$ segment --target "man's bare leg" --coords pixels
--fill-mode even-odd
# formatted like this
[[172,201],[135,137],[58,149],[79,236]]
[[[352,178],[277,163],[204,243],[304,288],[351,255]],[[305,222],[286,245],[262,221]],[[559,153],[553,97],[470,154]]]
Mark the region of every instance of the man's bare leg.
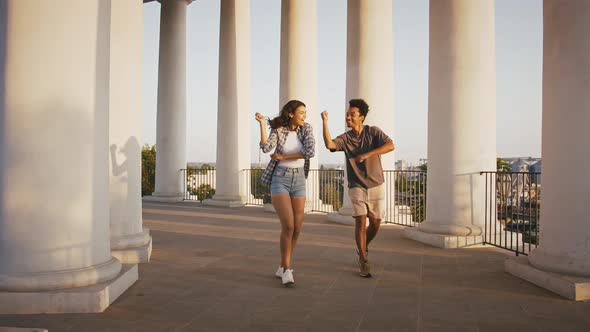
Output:
[[383,219],[378,219],[371,217],[369,217],[369,226],[367,227],[366,234],[366,247],[367,247],[377,234],[380,227],[381,221]]
[[359,255],[361,262],[366,262],[367,260],[366,249],[367,239],[366,216],[365,215],[355,217],[355,238]]

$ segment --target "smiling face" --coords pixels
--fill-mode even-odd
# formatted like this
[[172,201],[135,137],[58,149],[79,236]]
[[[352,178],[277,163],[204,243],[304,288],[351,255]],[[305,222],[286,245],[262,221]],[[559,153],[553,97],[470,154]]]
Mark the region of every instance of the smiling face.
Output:
[[366,117],[362,116],[358,107],[350,107],[346,113],[346,123],[347,127],[351,128],[356,127],[362,124],[365,118]]
[[289,122],[290,125],[299,127],[304,125],[306,117],[306,109],[304,106],[300,106],[296,108],[294,112],[288,114],[290,119]]

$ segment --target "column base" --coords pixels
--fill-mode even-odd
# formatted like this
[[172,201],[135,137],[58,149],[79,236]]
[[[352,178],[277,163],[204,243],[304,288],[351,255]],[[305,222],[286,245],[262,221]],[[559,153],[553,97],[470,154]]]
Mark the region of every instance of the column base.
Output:
[[143,200],[147,201],[158,202],[179,202],[184,200],[184,193],[159,193],[155,192],[150,196],[143,196]]
[[232,208],[237,207],[241,207],[245,206],[244,199],[240,196],[223,196],[217,195],[210,199],[206,199],[202,201],[203,205],[209,206],[224,207],[228,207]]
[[587,256],[578,257],[567,255],[555,255],[547,252],[542,245],[530,252],[529,257],[529,263],[538,269],[545,271],[566,275],[571,275],[590,278],[590,261]]
[[576,301],[583,301],[590,300],[590,278],[579,277],[544,271],[537,268],[531,265],[528,258],[520,256],[507,259],[505,263],[505,271],[515,276],[541,287],[551,291],[568,299]]
[[140,233],[130,235],[122,236],[112,236],[110,240],[112,250],[119,250],[138,247],[146,245],[151,239],[148,228],[144,228]]
[[61,289],[68,289],[87,286],[109,281],[114,278],[120,273],[122,266],[120,262],[116,259],[111,257],[109,261],[101,264],[83,268],[67,270],[35,273],[0,274],[0,291],[17,292],[36,292],[49,291]]
[[47,291],[25,292],[10,292],[0,291],[0,314],[32,314],[55,313],[95,313],[103,311],[134,283],[138,280],[138,269],[137,265],[124,265],[120,272],[115,278],[105,282],[88,286],[68,289]]
[[483,243],[483,236],[479,235],[459,235],[437,234],[423,232],[415,227],[410,227],[403,230],[404,237],[433,246],[446,249],[466,247]]
[[111,255],[116,258],[124,264],[129,264],[148,263],[150,260],[152,249],[152,237],[150,236],[147,244],[140,246],[131,248],[119,249],[112,249]]

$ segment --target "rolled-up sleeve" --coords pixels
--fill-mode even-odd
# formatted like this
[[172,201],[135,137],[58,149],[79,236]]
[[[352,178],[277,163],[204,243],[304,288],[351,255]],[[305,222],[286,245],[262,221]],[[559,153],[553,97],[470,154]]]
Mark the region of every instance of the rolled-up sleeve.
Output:
[[332,140],[336,148],[334,149],[330,149],[331,152],[342,151],[346,150],[345,149],[345,141],[346,133],[342,134]]
[[274,149],[276,147],[278,139],[278,134],[277,129],[272,129],[267,139],[265,144],[260,143],[260,149],[261,149],[263,153],[267,153]]
[[315,139],[313,134],[313,130],[312,126],[308,123],[304,123],[306,124],[303,127],[303,133],[304,137],[303,144],[303,154],[305,159],[310,159],[315,156]]

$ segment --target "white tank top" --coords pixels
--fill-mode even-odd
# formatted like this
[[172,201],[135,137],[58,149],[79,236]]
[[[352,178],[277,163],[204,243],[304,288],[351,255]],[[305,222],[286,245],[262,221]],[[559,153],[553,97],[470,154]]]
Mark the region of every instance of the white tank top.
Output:
[[[299,139],[296,131],[289,131],[285,143],[283,147],[283,155],[298,153],[302,153],[303,149],[303,145]],[[297,168],[304,167],[304,159],[291,159],[287,160],[281,160],[277,166],[292,168]]]

